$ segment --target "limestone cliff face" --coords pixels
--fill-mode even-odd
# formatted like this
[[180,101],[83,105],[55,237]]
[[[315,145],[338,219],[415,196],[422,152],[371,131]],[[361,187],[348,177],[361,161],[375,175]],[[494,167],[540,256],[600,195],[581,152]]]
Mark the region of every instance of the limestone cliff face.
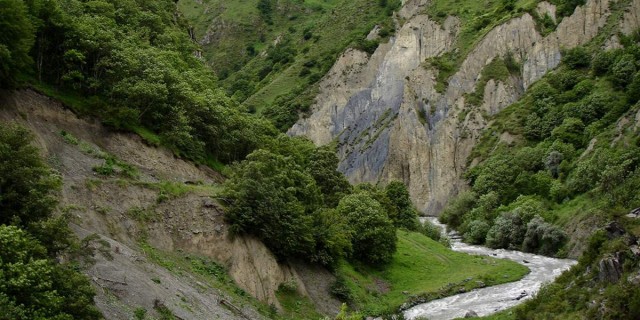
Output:
[[[518,99],[530,85],[560,63],[561,49],[569,49],[590,41],[602,29],[610,15],[610,0],[591,0],[561,21],[555,32],[543,37],[537,32],[534,19],[527,13],[494,28],[471,50],[456,73],[449,78],[447,89],[439,94],[435,89],[435,71],[423,66],[426,59],[453,50],[458,32],[459,22],[455,17],[450,17],[440,26],[427,16],[418,13],[429,3],[423,0],[406,0],[398,15],[407,21],[398,30],[396,36],[370,56],[356,50],[349,50],[342,55],[324,79],[311,116],[301,120],[288,131],[293,135],[306,135],[319,145],[337,139],[341,171],[354,183],[364,182],[385,183],[392,180],[402,180],[408,187],[412,198],[420,210],[427,214],[439,214],[450,197],[466,186],[459,176],[465,168],[469,155],[481,132],[489,124],[485,116],[495,114]],[[496,57],[504,57],[508,52],[522,63],[521,74],[504,81],[489,80],[485,88],[483,103],[479,107],[466,104],[464,95],[474,91],[484,67]],[[640,0],[633,0],[618,28],[628,34],[639,26]],[[543,1],[536,10],[555,19],[555,7]]]

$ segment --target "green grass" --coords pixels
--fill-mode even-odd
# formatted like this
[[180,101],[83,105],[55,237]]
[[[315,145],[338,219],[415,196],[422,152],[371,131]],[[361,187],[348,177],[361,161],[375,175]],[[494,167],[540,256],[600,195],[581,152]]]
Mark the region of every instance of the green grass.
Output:
[[458,290],[462,288],[469,290],[480,285],[479,280],[486,285],[491,285],[518,280],[528,273],[528,268],[511,261],[482,256],[476,256],[455,252],[419,233],[402,231],[398,231],[398,250],[391,263],[382,270],[361,266],[355,266],[345,263],[341,264],[338,272],[346,280],[346,284],[351,291],[353,302],[367,314],[380,314],[394,312],[399,306],[413,297],[423,296],[439,292],[443,294],[453,292],[443,292],[448,288]]
[[[391,35],[393,31],[390,9],[399,4],[397,0],[388,0],[388,7],[381,7],[378,3],[365,0],[343,1],[334,0],[288,1],[274,8],[273,23],[269,24],[264,22],[257,8],[258,0],[244,1],[205,0],[200,5],[191,0],[179,0],[178,7],[195,30],[196,36],[199,40],[212,25],[217,26],[223,21],[226,27],[217,42],[204,46],[203,54],[213,69],[223,79],[223,83],[228,89],[240,81],[249,81],[252,87],[242,99],[249,108],[260,112],[266,106],[274,102],[278,96],[294,93],[289,99],[293,99],[300,94],[313,91],[317,80],[328,71],[341,52],[363,39],[376,23],[381,26]],[[266,59],[260,52],[272,45],[277,38],[290,40],[295,51],[291,57],[292,61],[283,65],[278,63],[273,66],[273,71],[263,78],[256,76],[265,65]],[[303,65],[310,61],[314,62],[314,66],[308,67],[309,73],[301,76]],[[249,47],[256,49],[253,55],[248,51]]]
[[[501,0],[481,0],[477,1],[455,0],[433,0],[426,9],[426,13],[433,19],[441,23],[445,20],[448,15],[455,16],[460,19],[461,24],[458,38],[456,42],[456,49],[449,54],[443,56],[443,61],[433,60],[437,62],[432,65],[440,70],[437,79],[437,88],[441,93],[446,88],[448,79],[452,75],[456,72],[473,47],[479,43],[483,37],[495,27],[527,12],[533,11],[539,0],[521,0],[515,1],[513,8],[506,7]],[[448,67],[442,68],[437,68],[445,62]]]
[[302,296],[292,289],[281,286],[276,293],[277,298],[284,311],[281,315],[284,320],[316,319],[324,319],[324,316],[316,311],[315,307],[311,300],[307,297]]

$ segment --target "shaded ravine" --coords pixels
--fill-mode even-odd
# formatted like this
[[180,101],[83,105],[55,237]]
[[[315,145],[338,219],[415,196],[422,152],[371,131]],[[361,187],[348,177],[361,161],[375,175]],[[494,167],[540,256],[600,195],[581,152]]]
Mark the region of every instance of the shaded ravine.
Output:
[[[444,320],[464,317],[468,312],[473,311],[479,316],[486,316],[521,303],[530,298],[540,289],[541,285],[552,281],[563,272],[578,262],[573,260],[552,258],[524,252],[500,249],[493,249],[463,243],[457,235],[451,234],[451,247],[455,251],[478,255],[484,255],[511,260],[523,264],[532,271],[519,281],[483,288],[418,305],[406,310],[404,314],[407,319],[414,319],[422,317],[432,320]],[[437,221],[437,218],[425,218],[444,230],[445,226]]]

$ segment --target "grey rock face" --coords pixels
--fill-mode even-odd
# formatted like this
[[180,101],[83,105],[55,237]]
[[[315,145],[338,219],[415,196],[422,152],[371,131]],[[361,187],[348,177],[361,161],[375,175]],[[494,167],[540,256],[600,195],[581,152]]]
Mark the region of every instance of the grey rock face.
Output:
[[471,318],[478,317],[477,313],[471,310],[472,311],[468,311],[465,315],[464,318]]
[[622,270],[623,256],[619,253],[609,255],[599,261],[598,265],[599,269],[598,277],[601,282],[606,282],[615,283],[619,281],[622,275]]
[[[451,197],[467,187],[460,177],[468,162],[468,158],[482,131],[489,124],[485,116],[495,114],[518,99],[529,86],[560,63],[561,55],[560,48],[568,49],[589,42],[604,25],[610,14],[610,0],[591,0],[561,21],[555,32],[543,37],[536,31],[534,19],[527,13],[494,28],[473,48],[454,75],[449,79],[447,89],[442,93],[435,91],[437,71],[424,66],[427,59],[453,50],[458,32],[460,21],[450,16],[441,26],[418,12],[428,3],[421,0],[406,1],[399,14],[406,22],[389,42],[380,46],[372,56],[355,50],[346,51],[322,81],[319,94],[310,117],[302,119],[289,130],[290,135],[306,135],[317,144],[325,144],[337,139],[341,170],[352,183],[367,182],[384,184],[392,180],[401,180],[407,185],[413,201],[421,211],[433,215],[439,214]],[[465,101],[464,95],[474,91],[484,67],[496,58],[510,54],[522,63],[521,75],[502,81],[490,80],[485,87],[484,99],[480,106],[474,106]],[[640,0],[634,0],[620,23],[620,30],[635,30],[640,24]],[[556,11],[552,4],[544,3],[537,9],[550,14]]]

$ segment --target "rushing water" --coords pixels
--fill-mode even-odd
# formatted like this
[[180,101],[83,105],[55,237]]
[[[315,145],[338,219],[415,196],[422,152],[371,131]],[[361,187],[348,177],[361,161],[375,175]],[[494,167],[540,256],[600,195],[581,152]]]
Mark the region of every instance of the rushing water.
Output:
[[[469,311],[473,311],[479,316],[485,316],[519,304],[532,297],[540,288],[543,283],[551,282],[563,272],[576,263],[574,260],[558,259],[522,252],[502,249],[492,249],[480,246],[476,246],[463,243],[457,235],[451,234],[451,248],[456,251],[479,255],[484,255],[507,259],[520,263],[528,267],[531,272],[519,281],[483,288],[418,305],[407,310],[404,315],[408,319],[414,319],[418,317],[424,317],[431,320],[443,320],[464,317]],[[436,218],[425,218],[445,230],[445,226],[439,223]]]

